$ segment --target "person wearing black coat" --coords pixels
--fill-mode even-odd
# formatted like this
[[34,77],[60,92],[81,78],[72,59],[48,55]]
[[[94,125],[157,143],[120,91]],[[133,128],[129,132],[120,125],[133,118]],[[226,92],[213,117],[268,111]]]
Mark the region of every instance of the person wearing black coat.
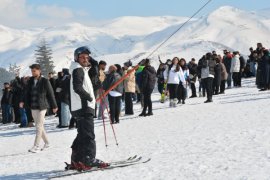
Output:
[[20,107],[23,108],[25,104],[31,108],[32,115],[34,119],[36,128],[36,136],[35,140],[34,145],[29,151],[35,153],[39,150],[40,150],[39,146],[41,139],[42,138],[45,144],[41,150],[45,149],[49,147],[49,143],[44,127],[45,116],[46,112],[49,107],[52,108],[55,114],[58,109],[57,110],[57,105],[54,94],[53,89],[48,79],[45,78],[41,76],[41,68],[39,64],[34,64],[30,66],[30,67],[32,74],[32,76],[29,81],[25,90],[25,94],[23,98],[23,102],[20,103]]
[[158,90],[161,95],[163,93],[165,81],[164,76],[164,72],[166,68],[165,69],[165,64],[161,63],[159,66],[158,70],[157,71],[157,76],[158,82],[157,80],[158,86]]
[[55,82],[55,88],[54,92],[58,108],[57,115],[57,116],[59,120],[59,125],[58,123],[57,128],[61,128],[61,104],[60,93],[62,89],[61,90],[61,85],[63,76],[63,72],[61,71],[62,72],[58,72],[58,76]]
[[6,82],[7,83],[4,83],[3,95],[1,99],[2,116],[2,120],[3,124],[10,123],[12,122],[12,104],[13,94],[10,87],[10,84]]
[[14,121],[17,125],[18,124],[21,122],[21,118],[19,105],[20,101],[19,102],[21,95],[22,97],[22,92],[23,92],[21,80],[19,76],[17,74],[15,79],[11,81],[11,87],[13,95],[12,101],[12,105],[14,113]]
[[223,62],[226,68],[227,74],[228,72],[227,84],[228,88],[231,88],[232,76],[231,70],[232,58],[233,58],[231,53],[227,51],[226,51],[223,58]]
[[237,86],[240,87],[241,87],[242,83],[242,78],[244,70],[246,65],[246,61],[243,56],[240,56],[239,60],[240,58],[240,70],[238,76]]
[[205,58],[205,54],[198,62],[197,71],[199,83],[199,96],[202,97],[202,96],[205,97],[206,92],[206,88],[203,83],[201,77],[202,63],[204,60]]
[[197,65],[195,60],[193,57],[188,65],[189,71],[190,82],[192,94],[190,97],[191,98],[197,97],[196,91],[196,87],[195,85],[197,78],[198,74],[197,76],[197,71],[198,65]]
[[60,128],[65,128],[69,126],[70,118],[71,120],[70,107],[70,79],[71,77],[69,73],[69,69],[63,69],[62,71],[64,75],[63,79],[62,77],[61,87],[61,91],[59,95],[60,95],[61,109],[61,123]]
[[261,59],[258,63],[257,81],[257,85],[260,90],[260,91],[264,91],[270,88],[270,55],[269,50],[265,50],[267,49],[263,50],[263,55]]
[[[152,104],[151,95],[155,87],[156,81],[156,70],[150,64],[150,60],[148,59],[146,59],[144,63],[145,67],[142,72],[142,91],[144,98],[144,105],[142,113],[138,116],[149,116],[153,115],[152,106]],[[146,113],[146,112],[148,108],[148,113]]]
[[220,60],[219,58],[215,58],[216,62],[215,68],[215,72],[213,84],[213,91],[214,95],[218,95],[219,93],[219,91],[221,83],[221,67]]

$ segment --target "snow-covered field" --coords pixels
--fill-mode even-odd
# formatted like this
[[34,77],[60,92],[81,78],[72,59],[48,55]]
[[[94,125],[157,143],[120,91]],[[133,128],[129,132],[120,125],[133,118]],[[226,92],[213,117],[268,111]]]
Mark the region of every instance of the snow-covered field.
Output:
[[[136,154],[146,157],[152,157],[151,161],[146,164],[137,165],[125,168],[102,171],[69,177],[65,179],[104,179],[108,180],[147,179],[155,180],[188,179],[239,179],[243,180],[250,179],[270,179],[270,121],[269,116],[270,92],[258,92],[254,84],[254,79],[245,79],[242,88],[227,90],[225,95],[215,96],[213,104],[204,104],[204,98],[187,99],[186,105],[175,108],[168,108],[168,104],[162,104],[158,103],[159,96],[154,93],[154,116],[145,118],[137,117],[141,110],[139,104],[135,105],[135,116],[121,117],[120,124],[115,126],[120,147],[116,146],[110,126],[107,124],[109,146],[106,150],[104,143],[103,127],[101,121],[95,120],[96,127],[97,157],[105,161],[119,160]],[[35,154],[27,153],[34,140],[35,128],[20,129],[13,125],[0,125],[0,179],[46,179],[52,171],[64,169],[64,161],[69,161],[71,151],[70,146],[76,134],[76,130],[56,129],[57,119],[51,117],[46,120],[46,127],[52,147],[46,151]]]

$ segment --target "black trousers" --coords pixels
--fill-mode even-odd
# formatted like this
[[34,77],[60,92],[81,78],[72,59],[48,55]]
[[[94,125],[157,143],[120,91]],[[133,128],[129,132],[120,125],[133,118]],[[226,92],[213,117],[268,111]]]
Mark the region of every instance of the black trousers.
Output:
[[207,100],[212,100],[213,92],[213,86],[212,88],[213,84],[213,80],[214,78],[209,77],[201,80],[203,81],[203,82],[205,86],[207,95]]
[[214,77],[213,84],[213,93],[218,94],[220,89],[220,81],[219,81],[215,78]]
[[191,83],[191,86],[192,96],[195,96],[193,97],[197,96],[196,93],[196,88],[195,83]]
[[134,114],[133,109],[133,103],[132,99],[133,93],[129,92],[126,92],[125,95],[125,114],[132,115]]
[[171,100],[177,98],[178,88],[179,85],[177,84],[168,84],[169,93],[170,97]]
[[123,97],[119,96],[120,97],[114,97],[109,94],[108,97],[109,102],[110,114],[111,119],[112,123],[117,122],[119,122],[119,118],[121,109],[121,98]]
[[239,72],[233,72],[232,79],[233,77],[233,83],[234,87],[240,86],[239,85]]
[[181,101],[185,101],[185,100],[187,96],[187,90],[181,83],[178,87],[177,96],[177,98],[179,101],[183,100]]
[[239,72],[238,76],[238,80],[237,84],[240,88],[241,87],[242,77],[242,72]]
[[220,88],[220,92],[223,93],[225,92],[225,87],[227,80],[222,80],[221,83]]
[[152,91],[148,91],[143,93],[144,99],[144,103],[143,112],[141,113],[146,114],[147,109],[148,109],[148,113],[152,113],[152,102],[151,97]]
[[96,157],[96,146],[94,128],[94,123],[93,114],[87,113],[85,113],[78,117],[76,117],[77,121],[77,127],[78,127],[77,131],[77,135],[71,147],[72,151],[71,160],[75,162],[79,162],[86,163],[88,159],[92,159]]
[[21,123],[21,117],[19,109],[20,109],[19,106],[16,105],[14,106],[13,107],[15,119],[14,122],[18,124],[19,123]]

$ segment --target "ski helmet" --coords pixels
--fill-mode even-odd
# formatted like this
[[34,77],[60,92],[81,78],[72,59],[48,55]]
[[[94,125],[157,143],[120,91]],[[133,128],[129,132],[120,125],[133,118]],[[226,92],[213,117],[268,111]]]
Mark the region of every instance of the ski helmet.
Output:
[[91,54],[91,53],[90,49],[86,46],[84,46],[77,48],[74,52],[74,61],[77,62],[78,62],[79,55],[82,54],[89,54],[87,55]]

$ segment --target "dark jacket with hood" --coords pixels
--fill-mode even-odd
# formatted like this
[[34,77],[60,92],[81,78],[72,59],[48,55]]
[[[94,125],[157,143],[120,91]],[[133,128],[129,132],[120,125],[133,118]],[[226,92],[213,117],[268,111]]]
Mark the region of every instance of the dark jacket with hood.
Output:
[[152,92],[154,90],[156,81],[156,71],[153,67],[149,65],[150,66],[145,66],[145,67],[142,72],[142,91],[143,93]]

